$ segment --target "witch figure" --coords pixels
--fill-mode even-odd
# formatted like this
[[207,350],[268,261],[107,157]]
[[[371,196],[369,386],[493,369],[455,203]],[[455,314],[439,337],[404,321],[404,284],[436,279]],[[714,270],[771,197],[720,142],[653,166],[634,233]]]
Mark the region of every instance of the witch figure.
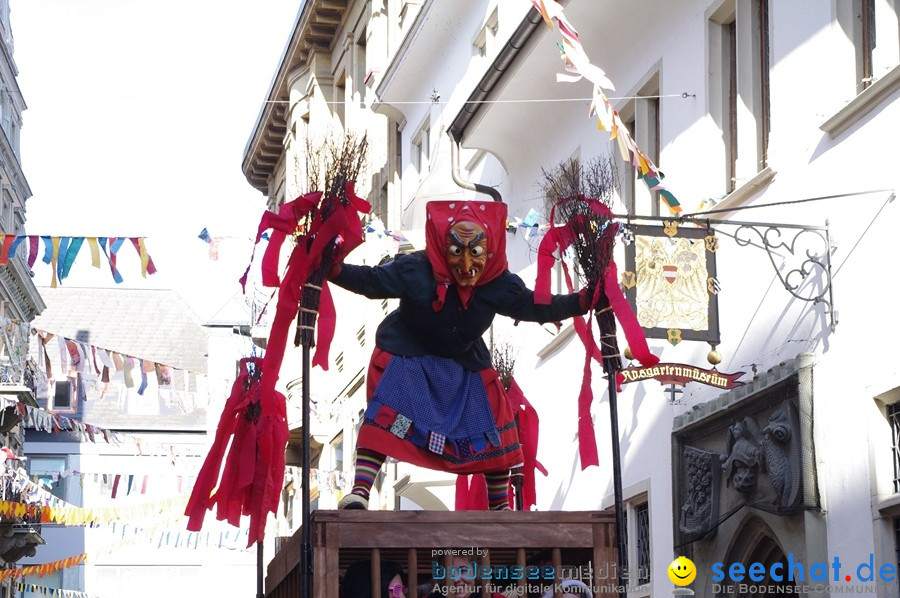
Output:
[[330,280],[339,286],[372,299],[399,298],[399,306],[380,323],[367,375],[367,407],[357,441],[354,487],[340,502],[339,508],[366,509],[372,484],[387,456],[419,466],[459,474],[485,473],[490,509],[509,510],[507,489],[510,468],[522,464],[523,456],[512,407],[482,337],[498,314],[520,321],[547,323],[585,314],[590,306],[592,290],[553,296],[548,304],[535,304],[533,293],[518,276],[509,271],[506,254],[506,205],[499,202],[471,201],[437,201],[427,203],[426,250],[403,255],[382,266],[340,265],[332,270]]

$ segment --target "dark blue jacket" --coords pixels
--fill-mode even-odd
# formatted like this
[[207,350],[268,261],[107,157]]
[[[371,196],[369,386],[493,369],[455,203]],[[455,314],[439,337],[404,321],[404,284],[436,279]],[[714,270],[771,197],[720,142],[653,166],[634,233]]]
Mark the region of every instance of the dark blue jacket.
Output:
[[554,295],[550,305],[535,305],[532,292],[519,276],[507,271],[488,283],[476,287],[467,309],[463,309],[455,287],[448,289],[443,308],[435,312],[431,304],[436,298],[437,282],[426,254],[421,251],[399,257],[386,265],[377,267],[343,264],[340,273],[331,280],[338,286],[373,299],[400,298],[399,306],[382,321],[376,333],[376,346],[394,355],[419,356],[428,354],[451,358],[467,369],[477,371],[491,366],[491,355],[482,337],[498,313],[517,320],[543,323],[560,321],[587,312],[579,304],[579,294]]

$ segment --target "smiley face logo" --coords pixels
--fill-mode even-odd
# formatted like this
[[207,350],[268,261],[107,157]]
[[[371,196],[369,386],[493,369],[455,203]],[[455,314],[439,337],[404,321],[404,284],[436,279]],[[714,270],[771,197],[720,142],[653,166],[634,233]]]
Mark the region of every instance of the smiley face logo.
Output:
[[667,570],[670,580],[676,585],[681,586],[685,586],[689,584],[695,579],[697,570],[693,562],[684,556],[680,556],[671,563]]

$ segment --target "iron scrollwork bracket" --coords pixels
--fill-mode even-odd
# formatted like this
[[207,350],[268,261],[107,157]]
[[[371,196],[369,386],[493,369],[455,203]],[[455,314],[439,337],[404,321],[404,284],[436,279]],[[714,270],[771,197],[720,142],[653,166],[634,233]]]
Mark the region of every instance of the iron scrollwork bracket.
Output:
[[838,323],[833,304],[832,285],[831,256],[832,249],[827,220],[825,227],[818,227],[763,223],[733,222],[729,223],[737,226],[734,235],[735,242],[740,246],[748,246],[756,239],[765,250],[776,274],[785,289],[798,300],[825,305],[825,312],[829,317],[832,332]]

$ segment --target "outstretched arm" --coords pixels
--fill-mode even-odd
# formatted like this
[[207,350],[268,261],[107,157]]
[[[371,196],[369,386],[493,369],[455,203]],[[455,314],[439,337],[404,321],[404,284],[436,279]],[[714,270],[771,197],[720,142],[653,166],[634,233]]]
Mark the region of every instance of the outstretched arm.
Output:
[[404,285],[395,262],[391,262],[383,266],[370,266],[346,264],[342,264],[333,272],[329,278],[331,282],[347,290],[373,299],[394,298],[402,297],[404,290]]
[[521,278],[511,273],[506,273],[509,279],[504,298],[497,307],[497,313],[517,320],[543,323],[560,321],[568,318],[585,314],[589,309],[590,298],[585,288],[576,293],[560,295],[553,295],[549,304],[535,304],[533,291],[527,288]]

